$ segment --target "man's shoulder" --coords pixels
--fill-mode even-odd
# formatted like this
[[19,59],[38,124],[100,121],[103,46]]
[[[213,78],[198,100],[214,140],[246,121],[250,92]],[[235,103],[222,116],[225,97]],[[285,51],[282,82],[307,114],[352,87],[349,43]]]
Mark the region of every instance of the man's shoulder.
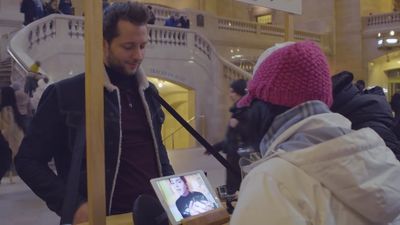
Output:
[[77,75],[76,75],[72,77],[61,80],[53,84],[55,85],[55,86],[63,88],[68,88],[76,86],[79,86],[84,87],[84,83],[85,79],[84,73],[81,74]]
[[71,110],[75,111],[79,111],[83,109],[84,105],[85,95],[84,97],[85,89],[85,83],[84,74],[80,74],[57,82],[51,85],[55,90],[56,95],[59,101],[59,105],[62,109],[67,111]]

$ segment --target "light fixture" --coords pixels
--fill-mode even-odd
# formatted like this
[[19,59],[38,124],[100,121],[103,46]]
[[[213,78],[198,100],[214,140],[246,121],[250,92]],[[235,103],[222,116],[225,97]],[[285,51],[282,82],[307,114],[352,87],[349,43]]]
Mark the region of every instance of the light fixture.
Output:
[[386,41],[386,43],[390,44],[394,44],[398,43],[398,39],[396,38],[387,38]]
[[164,86],[165,82],[165,81],[159,79],[158,78],[156,82],[158,87],[161,88]]
[[232,49],[230,49],[230,52],[233,53],[235,51]]
[[377,35],[377,48],[381,49],[388,50],[395,47],[400,47],[400,41],[399,43],[400,36],[397,31],[391,30],[388,32],[379,32]]
[[238,55],[234,55],[230,58],[234,59],[237,58],[242,58],[244,56],[242,55],[236,54]]

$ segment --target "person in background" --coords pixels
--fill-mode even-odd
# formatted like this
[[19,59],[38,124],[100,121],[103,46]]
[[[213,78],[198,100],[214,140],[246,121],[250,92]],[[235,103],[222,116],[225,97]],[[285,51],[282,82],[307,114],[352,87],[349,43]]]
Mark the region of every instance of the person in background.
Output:
[[33,108],[30,97],[29,96],[20,86],[20,84],[16,83],[11,84],[11,86],[15,91],[15,95],[16,99],[17,107],[20,113],[24,123],[24,128],[28,129],[33,113]]
[[178,19],[178,15],[172,15],[166,20],[164,25],[170,27],[177,27],[178,23],[179,23]]
[[41,73],[38,71],[40,70],[41,62],[36,60],[37,61],[33,61],[35,62],[30,66],[29,71],[29,72],[37,74]]
[[147,6],[149,13],[149,17],[148,24],[154,25],[155,23],[156,18],[154,13],[152,9],[152,6],[150,5]]
[[350,121],[340,114],[332,113],[329,109],[333,102],[331,77],[326,57],[317,44],[310,41],[281,44],[267,54],[262,54],[258,60],[259,65],[254,71],[253,79],[248,82],[248,94],[239,100],[237,106],[245,110],[252,110],[255,106],[265,110],[263,121],[249,116],[252,121],[240,120],[239,124],[253,124],[247,128],[252,136],[262,137],[258,144],[262,158],[242,168],[245,175],[240,188],[239,198],[230,221],[230,225],[273,225],[277,224],[294,225],[319,224],[333,225],[344,225],[389,224],[400,215],[400,163],[381,138],[370,127],[352,131]]
[[24,135],[25,128],[23,118],[18,109],[17,104],[14,88],[10,87],[5,87],[1,89],[1,97],[0,120],[0,129],[4,137],[8,143],[12,151],[13,159],[17,153]]
[[20,7],[20,12],[24,14],[24,20],[23,25],[27,25],[34,21],[36,18],[36,6],[34,1],[32,0],[22,0]]
[[[240,157],[237,152],[239,148],[239,140],[234,139],[237,137],[234,130],[228,128],[227,134],[224,140],[217,143],[213,145],[214,149],[218,151],[222,151],[227,154],[227,161],[238,171],[240,171],[239,165],[239,161]],[[235,105],[239,99],[247,93],[246,88],[247,84],[247,80],[242,79],[238,79],[233,81],[230,85],[229,97],[234,104],[229,111],[233,114],[235,113],[236,109]],[[236,176],[232,172],[227,170],[226,173],[226,179],[227,195],[233,195],[239,190],[241,179]],[[235,118],[231,118],[229,122],[229,126],[233,127],[237,122]],[[206,154],[210,154],[207,151]]]
[[208,200],[202,192],[190,191],[189,186],[185,177],[181,176],[179,177],[174,177],[169,179],[172,188],[179,196],[175,203],[177,207],[183,218],[184,218],[206,212],[215,208],[213,203]]
[[40,68],[41,64],[40,61],[35,61],[31,66],[29,69],[28,75],[26,76],[24,90],[29,96],[29,97],[33,97],[33,94],[36,90],[38,86],[38,81],[42,79],[46,83],[48,83],[49,79],[48,77],[40,72]]
[[390,104],[392,109],[394,113],[394,119],[392,127],[393,132],[395,133],[399,140],[400,138],[400,93],[398,92],[392,96]]
[[366,85],[364,80],[357,80],[355,83],[355,85],[361,93],[366,94],[373,94],[378,95],[385,96],[385,94],[383,88],[379,86],[377,86],[366,88]]
[[0,183],[1,181],[1,180],[9,169],[11,165],[12,161],[12,152],[7,142],[1,133],[0,134]]
[[61,13],[58,9],[57,4],[57,0],[50,0],[49,2],[45,3],[44,7],[45,11],[45,14],[48,15],[57,13]]
[[[17,153],[20,146],[22,140],[24,136],[25,128],[22,116],[19,112],[16,101],[15,93],[13,88],[9,87],[5,87],[1,89],[1,96],[0,119],[0,130],[11,151],[11,157],[13,161]],[[10,170],[10,180],[12,183],[12,176]]]
[[35,20],[39,19],[45,16],[45,13],[42,0],[33,0],[35,4]]
[[73,15],[73,9],[71,0],[60,0],[58,8],[61,13],[68,15]]
[[333,97],[334,101],[330,111],[339,113],[348,119],[352,122],[352,129],[357,130],[368,127],[374,130],[385,142],[387,146],[391,149],[398,159],[400,159],[400,141],[392,130],[393,122],[393,117],[391,108],[385,96],[376,94],[369,94],[361,93],[356,85],[352,84],[353,78],[353,74],[347,71],[343,71],[331,77],[332,78],[333,92]]
[[[158,94],[155,86],[148,81],[141,64],[145,56],[145,51],[148,40],[148,31],[147,27],[148,15],[147,7],[139,2],[115,2],[105,9],[103,18],[104,84],[104,117],[106,209],[107,216],[131,212],[133,203],[141,195],[146,194],[156,197],[149,179],[174,174],[167,152],[161,138],[161,129],[164,118],[164,113],[154,95]],[[60,215],[62,222],[76,224],[88,221],[86,162],[73,166],[77,162],[71,159],[73,152],[78,152],[85,156],[85,92],[85,74],[81,74],[49,85],[41,97],[39,105],[15,161],[17,170],[20,176],[35,193],[46,202],[49,209]],[[78,190],[67,192],[69,186],[68,176],[73,177],[73,181],[77,182]],[[47,164],[53,157],[56,167],[56,174]],[[79,168],[77,174],[70,174],[70,168]],[[72,213],[72,219],[69,213],[64,215],[62,208]]]
[[178,21],[178,22],[180,26],[180,27],[188,29],[190,28],[190,22],[187,16],[185,15],[184,15],[180,17]]

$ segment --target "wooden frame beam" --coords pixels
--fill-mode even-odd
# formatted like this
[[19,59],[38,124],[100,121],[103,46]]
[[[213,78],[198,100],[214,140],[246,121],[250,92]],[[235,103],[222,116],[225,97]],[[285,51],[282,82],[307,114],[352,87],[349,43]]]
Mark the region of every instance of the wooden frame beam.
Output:
[[289,13],[285,13],[285,31],[284,40],[285,42],[290,41],[294,41],[294,25],[293,14]]
[[104,75],[103,52],[103,40],[102,21],[103,15],[102,0],[84,0],[85,28],[85,82],[86,138],[87,160],[88,197],[89,225],[106,225],[105,181],[104,127]]

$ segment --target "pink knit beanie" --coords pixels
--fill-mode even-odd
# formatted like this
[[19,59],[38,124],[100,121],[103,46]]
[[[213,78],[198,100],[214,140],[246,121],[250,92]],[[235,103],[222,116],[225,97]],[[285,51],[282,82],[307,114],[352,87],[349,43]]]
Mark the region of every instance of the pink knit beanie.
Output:
[[325,55],[317,45],[309,40],[303,42],[282,44],[278,47],[274,46],[274,51],[267,49],[268,54],[262,54],[259,58],[253,73],[253,77],[248,84],[248,94],[241,99],[237,104],[238,107],[249,106],[253,99],[257,99],[277,105],[292,107],[307,101],[314,100],[320,100],[330,107],[333,101],[332,94],[332,87],[328,64]]

